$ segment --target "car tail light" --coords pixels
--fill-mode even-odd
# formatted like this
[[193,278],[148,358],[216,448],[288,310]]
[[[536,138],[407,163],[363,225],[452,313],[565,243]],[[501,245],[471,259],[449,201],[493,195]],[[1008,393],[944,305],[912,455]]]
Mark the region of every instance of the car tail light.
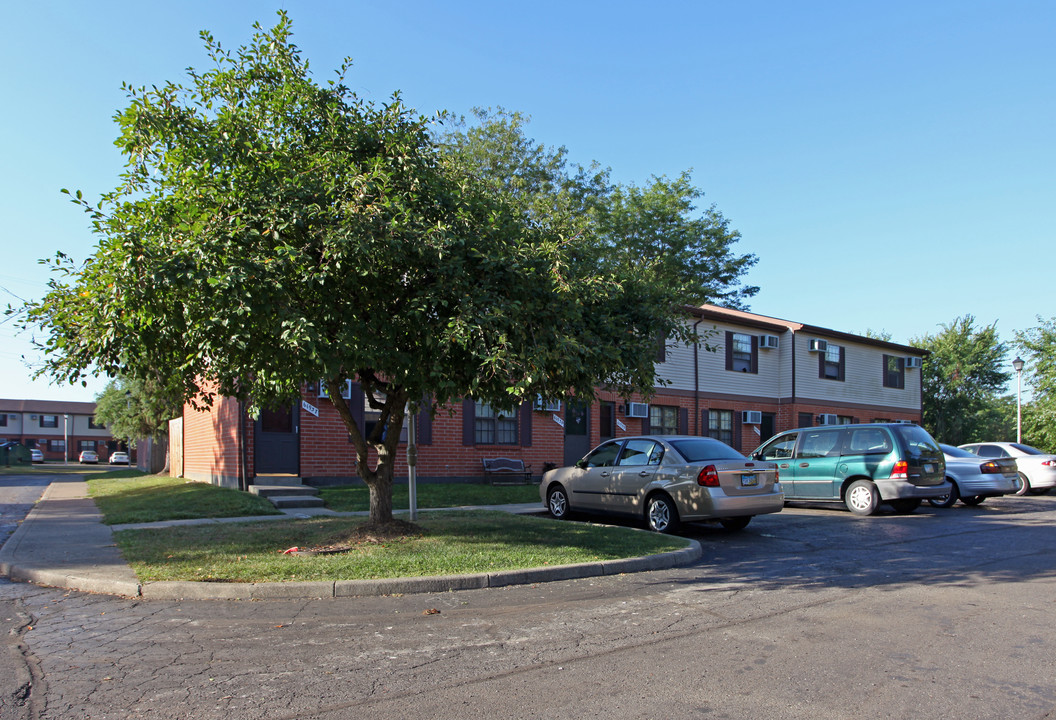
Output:
[[1045,460],[1040,463],[1040,464],[1044,466],[1052,466],[1056,465],[1056,461],[1050,460]]
[[1004,472],[1001,466],[994,462],[990,461],[990,462],[983,463],[980,467],[981,472],[985,474],[1000,474]]
[[699,473],[697,479],[698,485],[708,487],[720,487],[718,472],[714,465],[706,465]]
[[907,461],[899,461],[894,464],[890,474],[890,479],[895,479],[908,480],[908,465]]

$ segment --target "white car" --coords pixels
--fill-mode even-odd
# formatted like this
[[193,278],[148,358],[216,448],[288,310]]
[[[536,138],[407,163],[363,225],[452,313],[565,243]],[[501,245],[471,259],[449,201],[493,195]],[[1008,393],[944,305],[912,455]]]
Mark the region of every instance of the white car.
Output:
[[1056,455],[1048,454],[1030,446],[1019,443],[1007,442],[966,443],[958,447],[984,458],[1014,458],[1017,464],[1019,475],[1023,485],[1017,494],[1045,494],[1056,485]]
[[951,492],[947,495],[937,498],[929,498],[928,502],[934,507],[944,508],[951,507],[959,500],[964,504],[972,506],[980,504],[988,497],[995,497],[1018,492],[1022,486],[1017,469],[1017,462],[1012,458],[982,458],[966,450],[940,443],[939,447],[943,451],[945,462],[945,475],[951,486]]
[[31,455],[31,463],[44,463],[44,458],[43,453],[40,449],[36,448],[32,448],[30,451]]
[[112,452],[109,458],[109,465],[115,465],[120,464],[129,465],[130,461],[128,453],[123,451]]
[[79,453],[79,464],[98,464],[98,454],[94,451],[86,450]]

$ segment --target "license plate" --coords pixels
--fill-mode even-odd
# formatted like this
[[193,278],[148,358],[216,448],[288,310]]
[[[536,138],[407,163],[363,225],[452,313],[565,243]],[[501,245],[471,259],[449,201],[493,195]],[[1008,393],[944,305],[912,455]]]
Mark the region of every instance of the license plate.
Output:
[[756,475],[752,474],[741,474],[741,487],[756,486],[758,483],[758,479]]
[[926,463],[923,465],[923,469],[925,473],[933,473],[935,469],[935,468],[934,464]]

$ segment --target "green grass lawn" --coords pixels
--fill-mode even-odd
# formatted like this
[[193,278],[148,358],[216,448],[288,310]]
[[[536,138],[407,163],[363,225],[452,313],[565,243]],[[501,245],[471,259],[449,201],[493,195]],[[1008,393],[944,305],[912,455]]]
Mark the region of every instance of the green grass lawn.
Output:
[[[538,503],[542,506],[537,484],[526,485],[496,486],[481,484],[453,483],[418,483],[417,488],[417,508],[437,508],[460,507],[472,505],[498,505],[505,504]],[[367,487],[359,485],[320,487],[320,495],[328,508],[337,511],[369,511],[369,491]],[[408,485],[402,484],[393,486],[393,507],[397,510],[409,508]]]
[[87,480],[89,494],[103,515],[105,524],[118,524],[180,519],[252,516],[281,514],[266,499],[232,489],[165,476],[147,475],[135,470],[121,470],[102,473]]
[[685,540],[627,528],[609,527],[485,511],[446,511],[420,514],[418,523],[425,531],[423,535],[380,542],[360,542],[344,553],[308,556],[282,554],[289,547],[309,548],[337,543],[364,519],[326,517],[284,522],[246,523],[118,531],[115,536],[120,549],[141,581],[175,580],[248,582],[364,579],[473,573],[633,557],[686,547]]

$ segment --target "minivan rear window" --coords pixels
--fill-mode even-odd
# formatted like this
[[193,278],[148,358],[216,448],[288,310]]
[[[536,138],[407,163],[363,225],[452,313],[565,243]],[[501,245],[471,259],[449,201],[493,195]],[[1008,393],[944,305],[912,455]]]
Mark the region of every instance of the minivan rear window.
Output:
[[922,454],[937,455],[942,454],[936,441],[922,428],[918,426],[905,424],[907,425],[898,425],[893,428],[897,434],[901,437],[905,444],[910,455],[915,457]]

